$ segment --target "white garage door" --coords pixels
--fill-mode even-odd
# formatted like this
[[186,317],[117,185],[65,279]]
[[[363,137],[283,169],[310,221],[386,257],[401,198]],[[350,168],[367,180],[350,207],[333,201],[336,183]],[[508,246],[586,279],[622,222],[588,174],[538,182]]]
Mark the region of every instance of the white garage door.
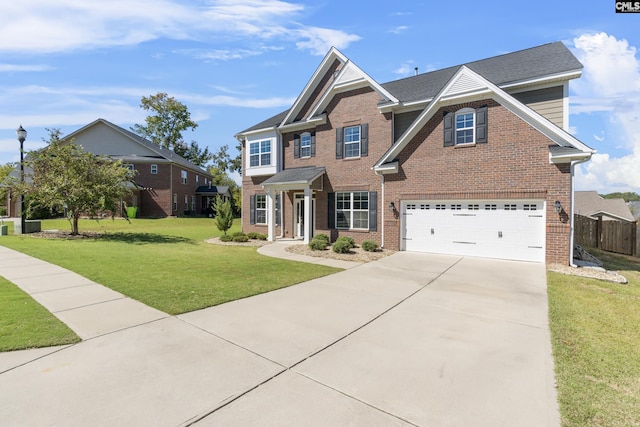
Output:
[[484,200],[412,201],[402,201],[402,249],[408,251],[427,252],[541,262],[545,262],[545,211],[544,200]]

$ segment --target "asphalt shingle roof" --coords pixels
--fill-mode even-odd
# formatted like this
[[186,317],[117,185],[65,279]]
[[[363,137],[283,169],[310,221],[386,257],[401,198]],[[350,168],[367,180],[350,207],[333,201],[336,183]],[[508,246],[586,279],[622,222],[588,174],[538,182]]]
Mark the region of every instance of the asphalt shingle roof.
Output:
[[310,167],[306,167],[286,169],[277,173],[263,182],[263,185],[270,185],[300,183],[311,184],[313,180],[325,172],[325,167],[316,167],[312,166]]
[[[433,98],[451,78],[462,65],[466,66],[494,84],[499,86],[540,77],[580,70],[584,67],[561,41],[547,44],[489,58],[471,62],[398,80],[382,83],[382,87],[403,103],[408,103]],[[280,125],[290,110],[286,110],[255,125],[239,133],[241,134],[255,130],[270,128]]]

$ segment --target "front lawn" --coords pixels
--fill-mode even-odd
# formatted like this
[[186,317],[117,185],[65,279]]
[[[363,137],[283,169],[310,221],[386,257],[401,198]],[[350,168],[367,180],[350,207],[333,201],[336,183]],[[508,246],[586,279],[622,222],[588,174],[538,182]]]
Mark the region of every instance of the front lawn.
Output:
[[625,285],[550,272],[548,278],[550,321],[561,415],[563,427],[611,426],[640,426],[640,260],[589,249],[596,256],[605,262],[605,268],[620,271],[630,282]]
[[63,323],[18,287],[0,276],[0,351],[8,351],[28,348],[43,347],[75,343],[80,341],[79,337]]
[[[125,220],[80,221],[80,232],[93,231],[104,233],[101,238],[69,239],[48,239],[31,236],[3,236],[0,243],[5,246],[61,266],[169,314],[179,314],[266,292],[299,283],[336,272],[341,270],[320,265],[295,262],[272,258],[258,254],[255,247],[237,247],[209,244],[203,240],[220,235],[211,218],[167,218],[163,219],[132,219],[130,224]],[[70,230],[67,220],[44,220],[41,229]],[[235,225],[231,231],[238,230],[239,226]]]

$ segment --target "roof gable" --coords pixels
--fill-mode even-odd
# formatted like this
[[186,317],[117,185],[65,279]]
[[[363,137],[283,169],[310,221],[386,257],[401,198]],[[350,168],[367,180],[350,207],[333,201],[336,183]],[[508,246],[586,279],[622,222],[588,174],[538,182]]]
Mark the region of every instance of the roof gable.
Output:
[[500,88],[469,68],[462,65],[444,85],[413,123],[376,164],[373,169],[380,169],[384,163],[392,162],[400,152],[426,124],[438,110],[441,106],[473,100],[492,98],[546,136],[559,146],[575,148],[588,158],[594,151],[568,133],[556,126]]
[[635,219],[624,200],[620,198],[616,199],[607,199],[602,197],[595,191],[576,191],[574,196],[575,208],[575,213],[580,215],[594,218],[600,216],[606,216],[625,221],[633,222]]
[[[64,138],[65,140],[76,139],[86,149],[95,154],[102,155],[106,155],[116,159],[121,159],[126,162],[134,162],[139,159],[140,160],[154,158],[168,161],[189,169],[205,173],[202,168],[185,159],[169,149],[160,146],[132,132],[114,124],[104,119],[99,118],[93,122],[73,132]],[[104,129],[102,137],[94,140],[88,138],[84,141],[81,141],[83,134],[87,134],[100,128]],[[105,133],[118,135],[117,143],[106,148],[105,143],[114,141],[105,139]]]

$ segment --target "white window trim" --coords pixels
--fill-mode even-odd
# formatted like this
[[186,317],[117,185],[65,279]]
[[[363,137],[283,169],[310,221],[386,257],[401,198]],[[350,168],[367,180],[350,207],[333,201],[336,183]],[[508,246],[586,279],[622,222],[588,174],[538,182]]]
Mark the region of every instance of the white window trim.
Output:
[[[264,225],[268,224],[267,217],[267,195],[265,194],[256,194],[255,199],[255,224]],[[264,222],[260,222],[258,219],[259,217],[258,212],[260,211],[264,211]],[[264,198],[264,207],[258,207],[259,203],[259,199],[262,199],[260,198]]]
[[187,183],[188,175],[186,170],[181,170],[181,183],[186,185]]
[[[361,156],[361,148],[362,132],[362,128],[360,124],[355,126],[348,126],[343,128],[343,159],[360,158]],[[358,140],[346,142],[347,129],[351,129],[354,128],[358,128]],[[357,150],[357,155],[349,156],[347,154],[347,145],[353,145],[357,144],[358,149]]]
[[173,211],[177,211],[178,207],[178,196],[175,192],[173,195]]
[[[455,113],[454,120],[454,141],[456,146],[461,146],[475,144],[476,142],[476,111],[471,108],[463,108]],[[471,126],[458,129],[457,126],[457,120],[458,116],[463,115],[467,115],[472,113],[473,120]],[[465,131],[468,130],[472,130],[472,142],[458,142],[458,131]]]
[[[369,191],[352,191],[350,192],[335,192],[335,223],[336,229],[343,230],[369,230]],[[354,193],[365,193],[367,196],[367,209],[354,209]],[[366,228],[357,228],[353,227],[354,221],[354,212],[366,212]],[[349,194],[349,209],[342,209],[338,208],[338,194]],[[340,211],[344,213],[349,212],[349,227],[343,227],[339,226],[338,215]]]
[[[249,143],[249,167],[254,168],[266,166],[271,166],[273,159],[272,153],[273,151],[273,143],[271,139],[263,139],[265,140],[253,141]],[[269,154],[269,163],[262,163],[262,156],[268,154]],[[254,165],[251,164],[251,158],[256,155],[258,159],[258,164]],[[258,153],[251,153],[251,146],[256,145],[257,143],[258,149]],[[263,143],[269,143],[269,151],[263,151]]]
[[151,164],[150,169],[150,173],[153,174],[157,174],[158,172],[158,165],[156,164]]
[[[300,158],[310,158],[311,156],[311,133],[307,132],[305,132],[300,135]],[[305,149],[309,150],[307,155],[303,155],[303,153]],[[308,142],[308,144],[303,144],[303,140],[304,142],[306,138]]]

